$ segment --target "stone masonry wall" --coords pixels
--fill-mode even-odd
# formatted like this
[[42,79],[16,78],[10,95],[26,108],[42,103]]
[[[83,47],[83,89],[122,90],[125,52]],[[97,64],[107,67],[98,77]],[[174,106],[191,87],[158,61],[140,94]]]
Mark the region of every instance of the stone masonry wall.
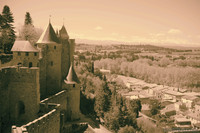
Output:
[[7,87],[8,87],[10,73],[9,68],[3,68],[1,69],[0,70],[0,133],[3,130],[9,121],[9,112],[8,114],[9,110],[9,91]]
[[28,54],[30,55],[26,56],[26,52],[20,52],[21,55],[18,55],[18,52],[13,52],[13,60],[11,61],[12,65],[18,65],[19,62],[20,64],[21,62],[22,66],[29,67],[29,62],[32,62],[32,66],[34,67],[38,67],[39,60],[38,62],[39,55],[37,51],[36,53],[36,57],[34,52],[28,52]]
[[47,50],[47,54],[46,57],[47,55],[46,61],[47,65],[46,70],[46,91],[48,94],[48,96],[52,95],[60,91],[61,91],[61,76],[62,78],[61,71],[61,56],[62,46],[61,44],[53,43],[51,44],[47,44],[48,46]]
[[[1,131],[8,122],[15,123],[19,125],[24,122],[33,120],[33,119],[37,118],[37,114],[39,110],[40,99],[39,86],[39,72],[37,67],[28,68],[26,67],[21,67],[11,66],[13,67],[1,68],[0,71],[0,125]],[[19,112],[20,108],[22,110],[21,115]]]
[[[37,118],[37,114],[39,110],[40,96],[39,90],[40,92],[39,83],[39,71],[37,67],[28,68],[26,67],[18,67],[20,68],[16,68],[10,69],[10,81],[8,85],[9,95],[9,99],[10,99],[9,103],[10,107],[10,113],[11,121],[15,122],[13,123],[25,122],[30,121],[36,118]],[[20,107],[22,106],[24,105],[24,113],[20,114]],[[22,104],[24,104],[23,105],[19,105]]]
[[69,70],[70,64],[70,52],[69,45],[70,45],[68,41],[67,39],[67,41],[63,41],[62,48],[62,70],[61,68],[62,72],[62,81],[65,77],[66,78],[67,75]]
[[60,114],[60,112],[66,110],[67,102],[67,92],[68,91],[64,90],[60,92],[45,99],[40,102],[40,112],[47,112],[40,117],[20,127],[13,126],[12,131],[14,133],[18,133],[17,130],[20,131],[25,130],[29,133],[59,133],[61,129],[62,125]]
[[25,125],[24,125],[20,127],[12,126],[12,133],[20,133],[24,132],[29,133],[60,133],[60,112],[58,108],[59,105],[57,105],[57,107],[49,112],[38,118],[33,121],[30,122]]
[[41,101],[41,103],[46,104],[51,103],[60,104],[60,110],[63,111],[61,110],[66,110],[67,108],[67,94],[66,90],[64,90],[56,94],[45,99]]

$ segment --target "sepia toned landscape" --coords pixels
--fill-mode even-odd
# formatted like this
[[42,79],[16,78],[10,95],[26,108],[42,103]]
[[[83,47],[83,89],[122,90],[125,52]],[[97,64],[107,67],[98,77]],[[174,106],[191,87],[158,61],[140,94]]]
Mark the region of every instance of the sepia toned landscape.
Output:
[[151,0],[147,1],[143,0],[120,0],[116,1],[112,0],[107,1],[91,0],[80,0],[68,1],[62,0],[56,1],[40,0],[1,0],[0,5],[0,126],[0,133],[200,133],[200,19],[199,12],[200,1],[196,0]]

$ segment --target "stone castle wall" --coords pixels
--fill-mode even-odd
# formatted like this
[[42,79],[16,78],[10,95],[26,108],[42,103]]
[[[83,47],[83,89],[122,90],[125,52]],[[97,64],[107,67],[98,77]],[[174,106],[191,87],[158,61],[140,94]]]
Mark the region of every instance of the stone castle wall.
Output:
[[75,39],[71,39],[69,40],[70,42],[70,63],[74,61],[74,57],[75,45]]
[[47,45],[39,44],[38,45],[38,49],[40,50],[39,55],[39,60],[40,76],[40,93],[41,99],[47,98],[46,97],[46,92],[47,94],[46,89],[46,68],[47,66],[46,57],[47,59],[46,55],[47,49]]
[[67,91],[65,90],[62,91],[45,99],[41,101],[40,106],[40,112],[43,112],[43,115],[40,117],[20,127],[13,126],[12,131],[13,133],[17,133],[17,130],[20,130],[22,133],[22,130],[26,130],[29,133],[59,133],[61,129],[64,122],[64,117],[60,116],[62,112],[66,111],[67,107],[66,108],[67,104]]
[[66,78],[67,75],[69,70],[70,64],[70,54],[69,56],[70,52],[69,48],[70,46],[68,45],[70,45],[68,41],[69,40],[67,40],[63,42],[62,47],[62,58],[61,56],[62,60],[62,67],[61,65],[62,69],[62,81],[65,77]]
[[29,63],[31,62],[33,67],[38,67],[39,63],[38,59],[39,57],[38,51],[37,53],[36,51],[36,56],[34,52],[28,52],[28,56],[26,56],[26,52],[20,52],[20,55],[18,55],[18,52],[13,52],[13,60],[11,62],[12,65],[18,65],[20,62],[22,66],[29,67]]
[[8,87],[10,74],[9,68],[4,68],[0,69],[0,132],[2,128],[3,129],[9,121],[9,113],[8,115],[9,109],[9,91],[7,87]]
[[[60,44],[54,43],[56,44],[49,44],[48,47],[47,58],[48,56],[47,65],[47,76],[46,80],[47,84],[47,89],[48,89],[47,91],[49,95],[55,94],[56,93],[60,91],[61,89],[61,57],[62,45]],[[56,50],[55,48],[56,46]],[[52,64],[53,62],[53,66]]]
[[[0,97],[1,105],[1,111],[0,115],[4,115],[0,117],[5,117],[5,114],[10,115],[9,122],[10,120],[13,124],[19,121],[22,122],[30,121],[36,118],[37,118],[37,114],[39,110],[40,99],[39,86],[39,72],[38,68],[34,68],[34,67],[30,68],[24,67],[8,67],[10,68],[5,68],[1,69],[0,74],[1,75],[0,86],[2,87],[0,90],[0,95],[3,97]],[[5,120],[1,120],[1,124],[5,122]]]
[[60,104],[60,110],[63,111],[61,110],[66,110],[67,108],[67,94],[66,90],[64,90],[56,94],[45,99],[41,101],[41,103],[46,104],[52,103],[59,104]]
[[24,131],[25,133],[25,131],[29,133],[59,133],[60,131],[60,112],[58,108],[59,108],[59,104],[58,104],[54,106],[54,109],[45,114],[38,118],[33,121],[30,122],[25,125],[24,125],[20,127],[12,126],[12,133],[19,133],[19,130],[22,133]]

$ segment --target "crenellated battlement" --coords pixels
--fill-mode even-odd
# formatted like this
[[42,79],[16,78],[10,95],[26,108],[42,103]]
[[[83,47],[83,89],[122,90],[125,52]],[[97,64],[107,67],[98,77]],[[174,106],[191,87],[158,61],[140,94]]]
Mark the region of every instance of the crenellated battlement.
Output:
[[37,79],[39,76],[38,67],[32,67],[30,68],[26,67],[14,66],[11,66],[7,67],[2,67],[0,70],[0,88],[2,89],[6,89],[11,82],[18,82],[27,83],[25,82],[30,83],[34,83],[39,79]]
[[[56,104],[55,107],[56,108],[52,110],[40,117],[36,119],[35,120],[28,123],[27,124],[20,127],[12,126],[12,129],[13,133],[18,133],[14,131],[16,131],[16,129],[23,131],[23,130],[29,133],[34,133],[32,132],[37,133],[47,132],[51,133],[48,131],[55,132],[59,132],[59,127],[60,126],[54,127],[57,125],[52,125],[52,123],[56,122],[54,121],[59,121],[60,119],[60,114],[59,109],[58,109],[60,105],[58,104]],[[59,125],[59,123],[57,124]]]
[[40,68],[36,67],[29,67],[31,68],[27,67],[22,67],[17,65],[15,66],[9,66],[0,68],[0,73],[2,74],[7,73],[13,71],[11,72],[25,73],[35,73],[35,71],[36,71]]

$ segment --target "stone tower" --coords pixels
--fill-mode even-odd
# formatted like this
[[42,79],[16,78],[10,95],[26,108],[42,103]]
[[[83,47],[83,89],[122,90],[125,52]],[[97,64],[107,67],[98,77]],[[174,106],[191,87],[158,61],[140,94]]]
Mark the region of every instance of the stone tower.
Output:
[[70,64],[70,43],[69,36],[64,25],[63,25],[60,31],[59,32],[58,39],[59,37],[60,42],[62,45],[62,57],[61,62],[62,60],[62,67],[61,65],[62,69],[62,81],[67,75],[69,70]]
[[40,100],[39,76],[39,71],[37,67],[30,67],[32,68],[25,67],[14,66],[10,67],[4,68],[0,70],[0,113],[1,121],[2,119],[5,123],[9,121],[16,124],[20,124],[22,122],[26,122],[31,121],[36,118],[37,118],[37,113],[39,112]]
[[66,89],[68,93],[67,100],[67,120],[75,120],[79,119],[80,115],[79,117],[80,109],[80,82],[75,72],[73,65],[73,64],[72,62],[67,76],[65,80],[64,80],[62,84],[62,87],[65,91]]
[[62,46],[63,45],[59,44],[59,40],[56,35],[54,30],[50,22],[49,23],[47,27],[41,36],[37,43],[37,46],[40,51],[40,79],[41,97],[43,98],[56,93],[57,92],[61,90],[61,68],[62,60],[61,62],[62,52]]

